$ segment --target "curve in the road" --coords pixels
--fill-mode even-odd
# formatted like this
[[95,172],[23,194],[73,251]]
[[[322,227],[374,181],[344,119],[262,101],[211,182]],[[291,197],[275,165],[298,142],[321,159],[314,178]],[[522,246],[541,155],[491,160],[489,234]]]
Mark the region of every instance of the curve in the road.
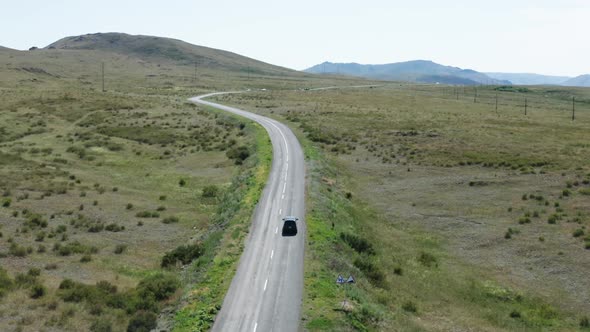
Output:
[[[304,196],[305,164],[303,151],[296,137],[288,127],[275,120],[239,109],[203,100],[205,98],[226,93],[213,93],[191,98],[193,102],[229,112],[255,121],[264,127],[268,133],[273,147],[273,159],[268,181],[253,215],[251,228],[235,275],[214,323],[212,331],[297,331],[299,327],[303,286],[304,240],[306,235]],[[285,237],[281,235],[282,218],[289,215],[298,216],[298,235],[291,237]]]

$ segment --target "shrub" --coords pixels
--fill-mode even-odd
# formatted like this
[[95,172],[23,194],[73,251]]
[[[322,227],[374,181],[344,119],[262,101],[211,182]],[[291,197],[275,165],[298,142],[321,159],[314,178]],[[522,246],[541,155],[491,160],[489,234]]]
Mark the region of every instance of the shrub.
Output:
[[573,237],[579,237],[584,235],[584,231],[581,229],[576,229],[573,233]]
[[36,236],[35,241],[38,242],[43,242],[45,238],[46,234],[46,233],[42,231],[36,234]]
[[571,192],[569,189],[565,189],[562,191],[562,195],[565,197],[566,197],[570,196]]
[[558,216],[554,214],[552,215],[548,218],[548,223],[551,224],[556,224],[558,217]]
[[526,224],[531,223],[531,221],[529,217],[520,217],[518,221],[519,224]]
[[168,198],[167,197],[166,195],[160,195],[159,198],[159,200],[164,201]]
[[394,270],[394,274],[401,276],[403,275],[403,271],[401,267],[395,267]]
[[35,284],[31,289],[30,293],[30,297],[34,299],[37,299],[43,297],[46,293],[46,289],[43,285],[39,284]]
[[86,254],[81,257],[80,262],[85,263],[92,261],[92,259],[91,255]]
[[113,232],[119,232],[125,229],[125,227],[123,226],[121,226],[115,223],[111,223],[105,227],[105,230]]
[[418,258],[418,261],[423,265],[427,267],[436,266],[434,267],[438,266],[437,260],[436,257],[429,253],[423,252],[421,252]]
[[581,328],[590,328],[590,319],[587,317],[582,317],[579,324]]
[[127,247],[127,245],[121,244],[117,244],[114,251],[115,254],[121,254],[126,251]]
[[143,218],[157,218],[160,216],[158,212],[145,211],[141,211],[141,212],[136,213],[136,217]]
[[112,323],[107,320],[102,319],[98,319],[93,322],[90,326],[90,331],[93,332],[112,332]]
[[9,255],[17,257],[25,257],[27,254],[27,248],[19,245],[14,242],[10,244],[9,251]]
[[2,207],[8,208],[9,207],[10,207],[12,201],[11,198],[7,198],[5,199],[4,199],[2,203]]
[[407,312],[416,313],[417,311],[417,307],[415,303],[411,301],[407,301],[402,305],[402,309]]
[[165,211],[166,209],[166,207],[164,206],[160,206],[155,210],[162,212],[160,211]]
[[133,208],[133,204],[129,203],[126,205],[126,209],[129,210],[131,210]]
[[44,268],[46,269],[44,270],[54,270],[58,268],[58,267],[57,263],[48,263],[50,264],[46,264]]
[[31,268],[27,273],[29,276],[36,277],[40,276],[41,272],[42,271],[38,268]]
[[512,312],[511,310],[510,317],[512,318],[516,318],[514,319],[521,318],[521,315],[519,311],[515,310],[513,310]]
[[0,298],[1,298],[9,291],[13,288],[14,284],[10,277],[8,275],[6,271],[1,267],[0,268]]
[[25,226],[32,228],[36,228],[39,227],[43,228],[47,227],[48,224],[46,220],[40,215],[35,213],[30,213],[32,214],[27,214],[27,219],[25,222]]
[[236,147],[231,149],[227,151],[226,156],[230,159],[234,160],[235,165],[241,165],[250,155],[249,149],[245,146],[239,146],[241,147]]
[[176,265],[179,260],[184,266],[193,260],[199,257],[204,253],[202,249],[197,243],[192,245],[183,245],[178,247],[172,251],[165,254],[160,265],[164,268]]
[[202,197],[209,197],[207,198],[217,197],[219,192],[219,188],[215,185],[208,185],[203,188]]
[[164,300],[170,297],[180,287],[180,283],[175,276],[159,273],[154,275],[147,277],[140,282],[137,287],[137,293],[142,297],[152,297],[159,301]]
[[375,251],[370,242],[363,238],[359,236],[353,234],[347,233],[340,233],[340,238],[352,248],[359,253],[366,253],[370,255],[374,255]]
[[157,318],[155,314],[151,312],[147,311],[138,311],[131,319],[129,323],[127,328],[127,332],[148,332],[155,328],[157,324],[156,320]]
[[175,216],[171,216],[162,220],[162,221],[164,224],[177,223],[179,222],[179,218]]
[[180,187],[184,187],[186,184],[186,180],[182,179],[179,180],[179,185]]
[[361,270],[373,285],[381,288],[385,288],[385,275],[377,265],[373,264],[370,260],[361,258],[356,258],[353,264],[360,270]]

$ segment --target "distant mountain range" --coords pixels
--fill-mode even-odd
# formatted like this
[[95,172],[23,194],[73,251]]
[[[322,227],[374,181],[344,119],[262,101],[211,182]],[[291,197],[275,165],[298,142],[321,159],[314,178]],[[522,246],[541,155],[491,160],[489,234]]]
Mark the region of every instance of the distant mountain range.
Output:
[[587,75],[581,75],[570,79],[562,83],[561,85],[568,86],[589,87],[590,87],[590,74],[585,74]]
[[376,65],[366,65],[355,63],[336,63],[326,62],[312,67],[305,70],[307,72],[321,74],[336,74],[365,77],[373,79],[416,82],[467,85],[491,84],[495,85],[506,84],[511,84],[510,81],[495,79],[484,74],[473,70],[441,65],[431,61],[422,60]]
[[581,75],[576,77],[543,75],[530,73],[484,73],[495,79],[506,80],[511,82],[515,85],[556,85],[567,86],[590,87],[590,75]]
[[314,66],[305,70],[306,72],[320,74],[330,74],[356,76],[374,79],[400,81],[465,85],[513,85],[556,85],[590,87],[590,75],[582,75],[574,78],[565,76],[553,76],[524,73],[483,73],[472,70],[438,64],[432,61],[420,60],[376,65],[367,65],[355,63],[339,63],[325,62]]

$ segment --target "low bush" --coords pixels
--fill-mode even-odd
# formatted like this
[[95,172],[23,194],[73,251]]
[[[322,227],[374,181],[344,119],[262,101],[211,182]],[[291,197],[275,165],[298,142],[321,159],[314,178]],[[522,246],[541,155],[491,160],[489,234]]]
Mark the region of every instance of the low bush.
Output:
[[235,165],[241,165],[245,159],[246,160],[250,155],[250,150],[245,146],[239,146],[241,147],[236,147],[231,149],[227,151],[226,156],[230,159],[234,160]]
[[175,276],[166,274],[159,273],[154,275],[147,277],[141,281],[138,285],[136,289],[137,293],[142,297],[152,297],[159,301],[166,299],[176,292],[176,290],[180,287],[180,283]]
[[171,217],[164,218],[162,221],[164,224],[177,223],[179,222],[179,218],[175,216],[169,216]]
[[13,288],[14,284],[13,280],[9,277],[6,271],[1,267],[0,268],[0,298],[1,298],[6,294]]
[[353,234],[347,233],[340,233],[340,238],[346,243],[353,249],[359,253],[366,253],[369,255],[374,255],[375,251],[373,248],[371,243],[365,239],[359,236]]
[[124,230],[126,228],[123,226],[121,226],[115,223],[111,223],[105,227],[105,230],[113,232],[119,232]]
[[48,224],[46,220],[39,214],[33,213],[29,213],[31,214],[27,214],[27,218],[24,225],[32,229],[42,227],[40,228],[44,228],[48,226]]
[[37,299],[43,297],[46,293],[46,288],[42,285],[37,283],[31,287],[30,293],[30,297],[34,299]]
[[74,254],[94,254],[98,252],[98,248],[92,246],[90,247],[82,244],[78,241],[74,241],[62,246],[60,243],[56,243],[53,248],[53,251],[58,253],[61,256],[68,256]]
[[407,301],[402,304],[402,309],[407,312],[416,313],[417,311],[417,307],[415,303],[411,301]]
[[386,282],[385,273],[376,265],[369,260],[365,258],[359,258],[361,257],[355,259],[353,263],[358,269],[362,271],[372,284],[377,287],[385,288],[386,284],[384,283]]
[[158,212],[145,211],[141,211],[141,212],[136,213],[136,217],[141,218],[157,218],[160,216]]
[[584,231],[581,229],[576,229],[573,233],[573,237],[579,237],[584,235]]
[[9,248],[9,255],[17,257],[25,257],[28,253],[27,248],[23,246],[21,246],[14,242],[12,242]]
[[92,261],[92,259],[91,255],[87,254],[86,254],[82,256],[80,260],[81,263],[86,263]]
[[419,256],[418,257],[418,262],[427,267],[431,267],[433,266],[437,267],[438,265],[438,263],[436,257],[429,253],[425,252],[421,252]]
[[112,327],[112,323],[106,320],[102,319],[98,319],[93,322],[90,326],[90,328],[89,328],[91,332],[111,332],[113,331]]
[[115,255],[116,254],[121,254],[125,252],[127,248],[127,245],[121,244],[117,244],[114,250]]
[[204,187],[202,193],[202,197],[209,198],[217,197],[219,193],[219,188],[215,185],[209,185]]
[[185,265],[191,262],[195,259],[199,257],[203,254],[202,248],[197,244],[190,245],[183,245],[178,247],[172,251],[165,254],[160,265],[164,268],[175,266],[179,262]]
[[12,201],[11,198],[5,198],[2,202],[2,207],[8,208],[9,207],[10,207]]
[[147,311],[138,311],[131,319],[129,323],[127,328],[127,332],[147,332],[153,330],[157,325],[157,317],[154,313]]

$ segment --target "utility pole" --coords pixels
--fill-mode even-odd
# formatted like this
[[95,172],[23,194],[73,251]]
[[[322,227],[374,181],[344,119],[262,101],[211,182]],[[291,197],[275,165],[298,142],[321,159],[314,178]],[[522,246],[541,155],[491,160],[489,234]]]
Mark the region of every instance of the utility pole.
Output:
[[496,92],[495,97],[495,108],[497,114],[498,112],[498,92]]
[[248,80],[250,80],[250,67],[249,65],[247,71],[248,69]]
[[525,117],[527,114],[527,109],[528,105],[527,98],[525,98],[525,103],[524,107],[525,113]]
[[194,68],[194,82],[198,81],[197,80],[197,70],[198,64],[196,60],[195,59]]
[[576,120],[575,119],[575,96],[573,96],[572,99],[572,121]]
[[474,87],[474,103],[477,103],[477,87]]
[[102,91],[103,93],[106,92],[105,87],[105,64],[106,63],[102,62]]

